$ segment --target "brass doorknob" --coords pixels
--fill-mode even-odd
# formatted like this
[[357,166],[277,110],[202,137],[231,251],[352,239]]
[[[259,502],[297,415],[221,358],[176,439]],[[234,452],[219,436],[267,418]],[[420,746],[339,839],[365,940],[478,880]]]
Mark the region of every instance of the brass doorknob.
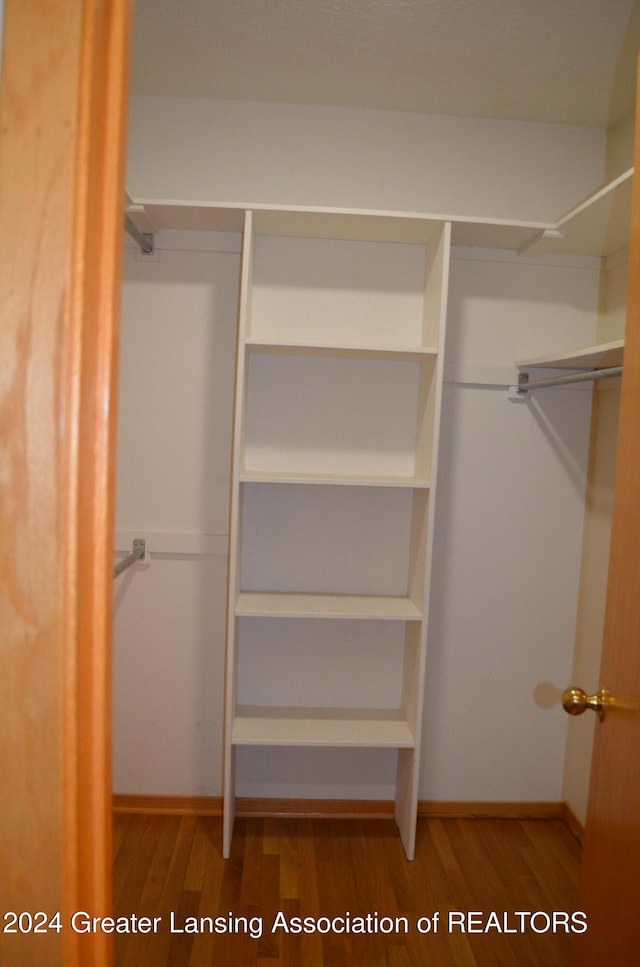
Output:
[[588,696],[581,688],[575,687],[570,687],[563,692],[562,697],[562,705],[565,711],[571,715],[581,715],[588,709],[593,710],[602,721],[606,702],[606,690],[601,688],[595,695]]

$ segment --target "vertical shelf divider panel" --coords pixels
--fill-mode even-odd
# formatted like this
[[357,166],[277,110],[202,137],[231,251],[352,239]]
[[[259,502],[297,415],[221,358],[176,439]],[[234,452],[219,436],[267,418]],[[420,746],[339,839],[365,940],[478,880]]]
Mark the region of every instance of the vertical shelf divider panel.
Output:
[[395,816],[407,857],[413,859],[415,850],[419,773],[426,670],[426,658],[436,496],[437,470],[444,370],[444,354],[451,239],[451,224],[445,223],[437,227],[437,234],[429,249],[425,285],[423,332],[423,343],[437,345],[439,350],[434,368],[423,362],[420,383],[418,425],[416,441],[416,473],[430,476],[431,486],[427,493],[415,492],[413,499],[412,539],[409,581],[409,596],[420,608],[423,617],[419,624],[406,624],[402,701],[407,721],[415,736],[414,748],[398,749]]
[[[226,682],[223,856],[229,857],[234,819],[236,747],[240,745],[389,749],[397,755],[395,815],[407,856],[414,856],[432,545],[451,225],[445,221],[362,214],[261,211],[246,214],[243,248],[234,429]],[[316,709],[304,704],[311,693],[301,653],[316,655],[321,640],[334,647],[345,691],[330,680]],[[365,658],[381,634],[384,638],[388,677]],[[301,657],[268,679],[269,662],[277,652]],[[325,622],[321,636],[300,637],[301,623]],[[251,654],[260,656],[263,679],[253,678]],[[350,647],[345,621],[359,628]],[[345,675],[343,662],[351,663],[352,672]]]
[[251,310],[253,254],[254,236],[252,211],[247,211],[245,215],[243,239],[237,346],[232,466],[230,530],[225,678],[224,752],[223,761],[223,858],[229,858],[235,813],[235,748],[232,741],[233,724],[236,716],[237,676],[237,648],[239,620],[236,616],[236,600],[239,588],[242,505],[242,496],[240,478],[245,440],[245,382],[246,360],[245,344],[247,328]]

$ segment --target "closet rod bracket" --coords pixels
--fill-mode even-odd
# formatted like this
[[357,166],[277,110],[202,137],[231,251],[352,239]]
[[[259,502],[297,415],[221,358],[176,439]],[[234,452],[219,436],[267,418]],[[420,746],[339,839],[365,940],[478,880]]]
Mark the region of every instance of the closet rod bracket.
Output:
[[145,563],[149,563],[150,559],[146,551],[146,540],[141,538],[134,538],[131,552],[114,567],[114,578],[116,578],[122,573],[138,561]]
[[142,233],[143,243],[141,248],[142,254],[146,256],[150,256],[155,254],[155,246],[154,235],[149,233]]
[[129,215],[125,213],[125,231],[136,241],[144,256],[153,256],[155,252],[154,234],[150,233],[144,233],[139,230]]

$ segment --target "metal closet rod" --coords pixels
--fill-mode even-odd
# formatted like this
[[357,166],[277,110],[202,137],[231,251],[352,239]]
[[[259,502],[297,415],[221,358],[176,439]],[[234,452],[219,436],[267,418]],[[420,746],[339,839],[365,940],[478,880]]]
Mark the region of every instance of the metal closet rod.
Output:
[[623,369],[622,365],[606,368],[545,379],[529,381],[529,374],[525,372],[518,375],[517,391],[522,394],[526,393],[530,390],[567,384],[588,381],[592,381],[621,376]]
[[133,539],[133,548],[131,552],[114,567],[114,579],[126,570],[137,561],[145,557],[146,547],[144,539]]
[[138,244],[143,254],[150,255],[154,253],[154,235],[140,232],[128,214],[125,213],[125,230]]

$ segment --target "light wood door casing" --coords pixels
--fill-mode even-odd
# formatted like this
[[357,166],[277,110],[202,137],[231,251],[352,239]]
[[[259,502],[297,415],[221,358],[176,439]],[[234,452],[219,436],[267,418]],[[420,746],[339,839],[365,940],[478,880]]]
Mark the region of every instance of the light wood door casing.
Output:
[[[640,852],[640,336],[640,184],[636,175],[633,191],[631,240],[626,332],[611,546],[600,682],[615,700],[596,729],[581,878],[579,904],[588,914],[589,932],[575,940],[572,963],[586,967],[604,964],[631,964],[640,948],[640,920],[638,916]],[[640,172],[640,144],[636,126],[635,170]],[[584,683],[591,691],[595,683]]]
[[16,967],[111,964],[111,938],[105,934],[79,936],[69,928],[68,917],[80,908],[100,917],[111,910],[111,638],[116,347],[122,239],[124,155],[130,16],[128,0],[56,0],[55,4],[5,0],[3,77],[0,88],[0,439],[0,750],[3,794],[0,812],[0,907],[5,911],[60,913],[61,930],[0,935],[0,961]]

